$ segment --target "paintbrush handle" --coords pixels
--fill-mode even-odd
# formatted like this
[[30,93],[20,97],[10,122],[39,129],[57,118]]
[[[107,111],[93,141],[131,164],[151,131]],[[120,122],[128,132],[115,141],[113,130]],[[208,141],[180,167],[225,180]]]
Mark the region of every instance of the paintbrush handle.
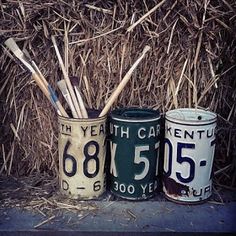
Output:
[[74,107],[72,103],[71,97],[67,88],[66,83],[64,79],[63,79],[59,81],[58,80],[57,84],[64,98],[68,104],[71,110],[72,114],[72,115],[74,118],[78,118],[76,111],[75,112]]
[[64,117],[69,117],[69,116],[60,102],[55,92],[52,88],[48,82],[48,86],[47,86],[49,94],[50,100],[51,101],[53,105],[55,105],[57,109],[61,114],[58,115],[62,115]]
[[35,62],[32,60],[31,62],[35,70],[38,74],[41,79],[45,85],[47,88],[49,84],[44,76],[39,69]]
[[61,104],[59,100],[58,100],[54,103],[56,103],[58,109],[63,117],[69,117],[69,116],[62,105]]
[[32,65],[33,65],[36,71],[36,72],[43,83],[45,88],[46,88],[47,92],[49,92],[48,98],[51,102],[56,108],[61,113],[59,114],[65,117],[69,117],[62,105],[58,99],[55,93],[55,92],[50,85],[44,76],[41,72],[38,67],[34,61],[32,61]]
[[68,88],[70,96],[71,96],[75,110],[77,114],[81,119],[82,117],[82,113],[81,113],[79,105],[77,99],[70,81],[69,77],[67,73],[64,65],[58,48],[57,45],[55,38],[53,36],[51,37],[56,54],[62,71]]
[[34,79],[41,90],[44,94],[50,101],[57,110],[58,114],[63,116],[68,117],[67,113],[66,112],[59,101],[55,93],[48,83],[45,78],[40,71],[36,64],[35,64],[33,60],[32,63],[29,63],[26,57],[22,51],[20,49],[16,43],[13,38],[9,38],[9,39],[5,41],[5,44],[13,53],[28,69],[31,72]]
[[88,118],[88,114],[86,109],[81,95],[79,90],[77,86],[74,86],[76,95],[79,103],[80,108],[83,118]]
[[141,62],[145,55],[151,48],[149,46],[145,46],[144,50],[143,50],[142,54],[135,62],[123,78],[122,80],[116,89],[112,94],[109,99],[107,103],[100,114],[99,117],[101,117],[107,114],[112,105],[126,85],[130,79],[133,72],[136,68],[140,62]]
[[61,104],[57,97],[50,87],[46,88],[44,83],[40,77],[35,71],[32,75],[35,81],[43,93],[58,111],[60,116],[61,114],[64,117],[69,117],[65,110]]

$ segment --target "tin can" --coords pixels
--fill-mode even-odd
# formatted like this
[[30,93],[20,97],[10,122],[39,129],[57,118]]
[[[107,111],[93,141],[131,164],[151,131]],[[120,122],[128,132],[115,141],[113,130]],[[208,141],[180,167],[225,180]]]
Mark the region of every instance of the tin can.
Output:
[[158,185],[157,179],[158,171],[159,150],[160,142],[160,112],[149,109],[131,108],[125,108],[114,110],[111,114],[109,125],[110,135],[110,156],[111,160],[110,167],[110,190],[114,195],[131,200],[143,200],[152,197]]
[[167,112],[165,118],[165,138],[164,143],[165,149],[164,153],[163,182],[163,190],[167,198],[173,201],[185,203],[199,203],[209,198],[212,193],[212,167],[214,158],[216,125],[217,116],[215,113],[199,109],[194,109],[184,108],[182,109],[176,109]]
[[59,116],[58,120],[59,122],[59,138],[58,142],[59,148],[59,174],[60,188],[61,192],[70,198],[84,200],[98,198],[105,190],[105,173],[104,169],[106,150],[106,117],[96,118],[77,119],[71,118],[67,118]]

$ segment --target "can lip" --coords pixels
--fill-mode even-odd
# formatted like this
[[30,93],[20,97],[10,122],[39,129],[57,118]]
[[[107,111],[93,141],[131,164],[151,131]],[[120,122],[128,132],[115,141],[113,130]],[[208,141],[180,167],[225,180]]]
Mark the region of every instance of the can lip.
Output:
[[160,114],[159,110],[155,110],[147,108],[131,107],[129,108],[122,108],[116,109],[111,112],[111,118],[115,120],[123,121],[128,122],[146,122],[155,121],[160,119]]
[[217,114],[213,112],[204,110],[203,109],[187,108],[180,108],[172,110],[171,110],[165,113],[167,114],[165,116],[166,120],[167,120],[181,124],[193,124],[200,125],[204,124],[215,123],[217,119]]
[[89,118],[80,118],[66,117],[58,115],[58,118],[61,120],[75,122],[84,122],[97,121],[102,120],[108,117],[106,116],[108,115],[105,115],[101,117],[99,117],[99,115],[101,111],[102,110],[88,109],[87,110]]

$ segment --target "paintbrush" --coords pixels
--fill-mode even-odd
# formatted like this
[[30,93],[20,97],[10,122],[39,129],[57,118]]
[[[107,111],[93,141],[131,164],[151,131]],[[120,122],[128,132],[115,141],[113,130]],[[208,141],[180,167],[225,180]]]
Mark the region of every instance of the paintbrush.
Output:
[[75,112],[77,113],[75,117],[73,118],[82,118],[82,113],[81,113],[79,105],[77,99],[69,78],[68,73],[67,73],[62,59],[54,36],[51,36],[52,42],[58,59],[64,78],[72,100]]
[[31,65],[38,74],[41,79],[43,82],[45,87],[48,88],[48,92],[50,93],[50,97],[53,102],[56,103],[56,108],[57,108],[61,111],[62,111],[64,115],[63,116],[66,114],[66,118],[67,116],[68,118],[68,114],[64,113],[66,112],[65,111],[58,99],[55,92],[51,86],[47,81],[46,79],[40,70],[37,65],[34,61],[30,56],[29,52],[25,49],[23,49],[23,52],[25,56],[31,63]]
[[57,84],[62,94],[69,106],[71,110],[72,114],[73,117],[77,117],[75,116],[77,115],[71,99],[71,97],[67,88],[66,83],[64,79],[63,79],[59,81],[58,80]]
[[71,79],[70,80],[73,87],[75,91],[79,104],[83,119],[84,118],[88,118],[88,114],[83,101],[79,88],[78,79],[78,77],[73,76],[69,78]]
[[151,48],[152,47],[148,46],[149,45],[145,46],[141,55],[135,62],[123,78],[120,83],[116,89],[112,94],[108,100],[107,104],[105,106],[99,116],[100,117],[106,115],[110,108],[121,92],[130,79],[133,72],[136,68],[140,62],[141,62],[145,55]]
[[43,93],[49,100],[52,104],[57,110],[58,114],[63,116],[68,117],[68,115],[62,106],[55,93],[49,84],[48,84],[47,88],[44,83],[44,82],[40,77],[40,76],[36,71],[34,68],[34,66],[28,61],[27,57],[18,46],[14,40],[13,38],[10,38],[5,41],[5,44],[10,50],[26,67],[32,74],[32,76],[39,87]]

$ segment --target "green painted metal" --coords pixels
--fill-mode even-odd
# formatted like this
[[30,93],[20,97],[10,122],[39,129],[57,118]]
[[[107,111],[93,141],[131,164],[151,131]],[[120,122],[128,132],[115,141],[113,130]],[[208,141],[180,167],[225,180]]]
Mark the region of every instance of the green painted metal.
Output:
[[114,195],[131,200],[141,200],[149,198],[153,196],[158,185],[157,177],[158,173],[158,165],[160,141],[160,115],[159,111],[149,109],[133,108],[128,108],[124,109],[120,109],[114,110],[111,114],[109,125],[110,137],[110,154],[111,158],[110,169],[110,190]]

